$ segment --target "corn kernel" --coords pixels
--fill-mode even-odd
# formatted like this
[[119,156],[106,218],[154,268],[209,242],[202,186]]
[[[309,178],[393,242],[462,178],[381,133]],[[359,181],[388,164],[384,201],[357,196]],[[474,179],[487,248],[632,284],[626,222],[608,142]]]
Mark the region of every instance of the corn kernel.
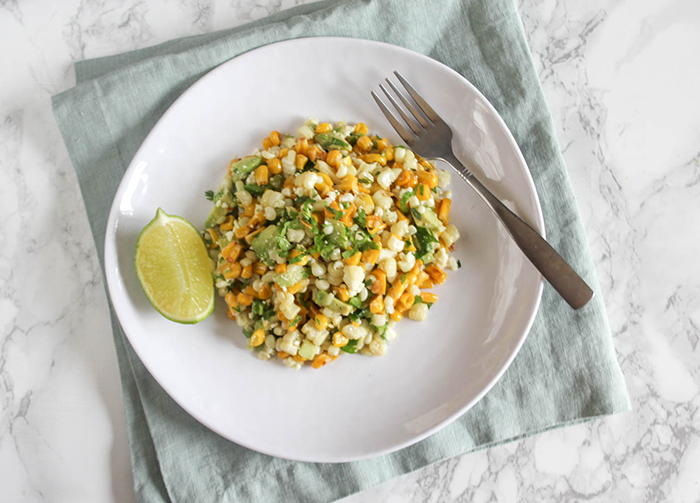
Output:
[[282,273],[286,272],[287,268],[287,264],[285,263],[281,263],[276,266],[274,270],[277,273]]
[[234,235],[237,239],[241,239],[243,238],[250,233],[251,230],[249,226],[244,226],[240,227],[234,231]]
[[272,147],[273,145],[272,140],[268,137],[269,138],[265,138],[262,142],[263,149],[266,150]]
[[354,128],[353,132],[362,135],[366,135],[368,131],[368,127],[363,123],[357,123]]
[[380,269],[374,269],[371,273],[376,279],[372,284],[371,289],[370,287],[371,292],[380,295],[384,295],[386,292],[386,272]]
[[318,369],[330,362],[332,361],[332,359],[328,353],[324,352],[318,355],[313,359],[312,366],[314,369]]
[[402,170],[401,174],[396,178],[395,184],[400,187],[407,187],[412,188],[416,186],[417,182],[417,177],[412,171],[408,170]]
[[399,322],[403,317],[403,315],[400,311],[396,310],[393,310],[395,311],[390,314],[390,318],[395,322]]
[[254,300],[252,296],[242,292],[238,294],[237,299],[239,303],[240,304],[246,306],[250,306]]
[[290,150],[286,148],[282,148],[279,152],[277,157],[279,158],[277,159],[282,159],[286,157],[289,151]]
[[308,140],[305,138],[298,138],[296,144],[294,148],[297,154],[302,154],[302,155],[306,154],[309,145],[308,144]]
[[263,344],[265,338],[265,334],[263,330],[261,329],[257,329],[251,336],[250,341],[250,345],[253,347],[257,347]]
[[343,155],[337,150],[331,150],[326,156],[325,162],[330,166],[337,169],[340,165],[341,160]]
[[331,127],[329,123],[325,122],[324,123],[318,124],[316,127],[315,132],[318,134],[326,133],[330,131],[331,131]]
[[347,345],[349,341],[349,339],[340,332],[336,332],[333,336],[333,344],[334,346],[339,348],[343,347]]
[[425,184],[421,183],[419,184],[418,184],[415,190],[416,196],[419,200],[420,201],[425,201],[431,198],[431,191]]
[[440,284],[444,283],[446,279],[446,273],[439,267],[435,265],[430,265],[425,268],[425,271],[435,283]]
[[242,268],[241,277],[247,279],[251,277],[252,277],[253,271],[252,264],[250,264]]
[[268,184],[268,165],[263,164],[257,168],[254,173],[255,183],[260,186]]
[[365,134],[365,135],[359,137],[357,141],[356,146],[361,150],[366,151],[371,149],[373,145],[373,143],[371,139]]
[[369,305],[371,313],[376,314],[384,314],[384,300],[382,295],[376,295],[372,300]]
[[386,149],[388,144],[387,140],[384,138],[378,138],[377,140],[376,138],[377,148],[377,149],[381,151]]
[[269,137],[273,146],[277,146],[280,145],[281,141],[280,134],[278,131],[275,130],[270,133]]
[[337,186],[338,189],[345,192],[352,192],[357,191],[358,184],[357,183],[357,178],[353,175],[346,175]]
[[266,300],[270,298],[272,294],[270,286],[268,283],[265,283],[260,289],[257,293],[258,298],[262,300]]
[[437,301],[439,297],[435,294],[428,292],[421,292],[420,296],[424,303],[432,303],[430,304],[437,302]]
[[240,276],[242,271],[242,267],[240,263],[237,262],[235,263],[230,264],[228,272],[224,272],[223,275],[226,280],[233,279],[235,279]]
[[410,292],[407,291],[402,294],[397,303],[397,306],[402,310],[408,310],[413,305],[415,298]]
[[449,222],[449,213],[451,206],[451,199],[445,198],[440,201],[438,209],[437,215],[440,221],[446,226]]
[[348,265],[357,266],[360,262],[362,256],[362,252],[358,251],[356,253],[349,257],[344,259],[344,262]]
[[234,308],[238,307],[238,303],[236,298],[236,294],[232,292],[227,292],[225,296],[225,301],[228,307],[233,308]]
[[344,287],[335,287],[334,290],[336,293],[336,297],[340,299],[341,301],[346,302],[350,299],[348,288]]
[[369,249],[362,253],[362,261],[374,265],[376,263],[380,255],[380,249]]
[[419,181],[424,184],[431,189],[437,187],[438,181],[437,175],[434,169],[429,171],[419,169],[416,174]]
[[285,359],[291,356],[287,353],[283,351],[279,351],[278,350],[277,355],[280,359]]
[[365,162],[369,164],[374,163],[378,163],[382,166],[386,165],[387,161],[385,157],[379,154],[375,153],[371,154],[366,154],[361,156],[361,159]]
[[313,325],[316,330],[320,331],[324,330],[327,326],[328,324],[328,320],[326,316],[320,313],[314,315],[313,321]]
[[234,241],[227,244],[224,248],[221,253],[224,258],[229,262],[235,262],[242,250],[242,245]]
[[306,164],[309,158],[302,154],[297,154],[294,161],[295,166],[300,170],[303,169]]

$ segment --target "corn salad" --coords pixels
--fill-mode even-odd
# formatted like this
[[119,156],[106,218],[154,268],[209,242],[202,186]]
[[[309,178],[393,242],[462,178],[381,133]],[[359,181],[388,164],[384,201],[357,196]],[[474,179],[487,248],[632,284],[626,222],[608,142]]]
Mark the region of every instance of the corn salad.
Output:
[[228,306],[227,315],[238,323],[248,340],[248,346],[263,361],[276,355],[288,367],[297,369],[307,362],[318,369],[344,353],[380,356],[387,352],[387,342],[396,336],[394,325],[404,317],[422,322],[438,295],[425,291],[446,280],[446,269],[455,270],[461,265],[451,255],[460,232],[449,221],[451,201],[450,175],[402,146],[395,146],[377,135],[369,135],[366,124],[322,123],[309,118],[293,137],[273,130],[252,155],[231,161],[219,192],[206,194],[215,203],[203,235],[217,264],[214,274],[216,287]]

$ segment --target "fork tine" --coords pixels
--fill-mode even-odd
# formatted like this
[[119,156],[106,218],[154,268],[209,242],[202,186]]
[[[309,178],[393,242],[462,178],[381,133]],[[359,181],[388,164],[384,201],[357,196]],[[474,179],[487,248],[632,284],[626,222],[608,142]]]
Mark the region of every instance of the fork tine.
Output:
[[373,90],[371,94],[377,103],[377,104],[384,115],[391,124],[402,139],[408,144],[412,143],[414,139],[412,135],[389,110],[383,102],[377,95]]
[[441,119],[439,116],[425,100],[421,96],[406,80],[398,71],[394,71],[394,73],[399,80],[409,93],[424,113],[429,118],[434,122],[440,121]]
[[429,124],[423,116],[404,95],[387,77],[386,81],[390,85],[394,92],[401,100],[405,106],[417,120],[423,128],[427,128]]
[[416,126],[413,120],[404,112],[402,108],[395,100],[381,83],[380,88],[384,93],[398,112],[414,133],[418,136],[421,132],[420,126]]

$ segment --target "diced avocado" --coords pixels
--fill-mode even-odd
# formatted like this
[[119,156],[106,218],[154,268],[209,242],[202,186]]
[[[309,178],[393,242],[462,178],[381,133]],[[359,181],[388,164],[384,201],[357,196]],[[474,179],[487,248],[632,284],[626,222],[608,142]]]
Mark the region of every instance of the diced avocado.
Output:
[[298,354],[307,360],[311,360],[316,354],[316,347],[313,343],[306,339],[302,343],[298,351]]
[[[219,223],[226,216],[230,209],[235,206],[235,202],[233,196],[229,190],[221,189],[214,197],[213,201],[215,205],[210,214],[205,222],[205,227],[210,228]],[[223,204],[227,205],[222,207]]]
[[334,294],[330,294],[326,291],[318,290],[314,297],[314,302],[319,305],[324,307],[328,307],[330,303],[334,298]]
[[314,302],[319,305],[346,316],[353,312],[355,308],[348,304],[338,299],[332,294],[320,290],[315,293]]
[[217,242],[218,247],[223,250],[230,242],[228,238],[226,237],[225,233],[222,233],[219,237],[218,241]]
[[333,227],[333,232],[327,236],[328,242],[342,249],[348,248],[349,242],[347,228],[343,223],[337,220],[333,219],[329,219],[325,221]]
[[275,274],[275,282],[281,287],[290,287],[308,277],[309,273],[307,268],[299,265],[292,264],[287,267],[287,272]]
[[415,257],[423,260],[423,264],[427,264],[433,260],[433,251],[438,242],[438,240],[430,229],[423,227],[417,227],[417,231],[413,237],[413,241],[416,248],[416,252]]
[[320,144],[324,149],[328,150],[337,149],[335,150],[342,149],[349,150],[352,148],[350,144],[345,141],[334,136],[328,133],[323,133],[315,135],[314,139],[316,143]]
[[270,256],[270,251],[276,248],[278,233],[278,228],[274,225],[270,225],[254,237],[251,244],[251,247],[256,254],[264,263],[270,267],[274,266],[275,263]]
[[443,227],[442,223],[440,221],[437,216],[431,208],[424,207],[425,211],[420,214],[417,208],[412,208],[411,212],[416,225],[417,226],[429,229],[436,233],[439,233]]
[[231,165],[231,173],[232,181],[234,182],[242,180],[250,174],[254,170],[262,164],[263,160],[262,156],[248,156],[236,162]]

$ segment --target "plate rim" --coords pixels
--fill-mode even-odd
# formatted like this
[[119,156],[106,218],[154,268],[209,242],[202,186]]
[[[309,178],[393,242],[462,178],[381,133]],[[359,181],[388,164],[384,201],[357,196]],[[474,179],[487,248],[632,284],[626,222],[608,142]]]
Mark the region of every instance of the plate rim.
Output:
[[253,57],[259,51],[269,50],[270,46],[295,45],[311,41],[320,42],[327,40],[386,47],[406,53],[440,67],[455,76],[482,100],[505,132],[505,138],[510,144],[525,169],[525,177],[530,191],[535,197],[535,212],[533,224],[537,231],[546,238],[544,218],[539,196],[529,167],[512,133],[496,108],[468,79],[447,65],[428,56],[404,47],[384,42],[351,37],[334,36],[302,37],[270,43],[245,52],[220,63],[194,82],[173,102],[153,126],[135,153],[123,175],[111,204],[105,232],[104,247],[105,274],[109,299],[124,334],[141,362],[153,378],[175,403],[198,422],[211,431],[236,444],[263,454],[293,461],[321,463],[341,463],[365,460],[392,453],[415,444],[431,436],[454,422],[482,399],[504,375],[519,352],[528,336],[540,308],[544,286],[544,277],[540,274],[532,310],[517,343],[502,367],[476,396],[432,427],[393,446],[353,456],[320,456],[312,458],[263,449],[249,443],[245,436],[234,438],[228,433],[221,431],[200,415],[192,412],[190,408],[169,392],[167,387],[154,373],[131,341],[113,294],[121,280],[116,241],[119,203],[127,189],[128,182],[137,168],[139,156],[160,125],[168,120],[177,104],[193,92],[224,67],[243,57]]

